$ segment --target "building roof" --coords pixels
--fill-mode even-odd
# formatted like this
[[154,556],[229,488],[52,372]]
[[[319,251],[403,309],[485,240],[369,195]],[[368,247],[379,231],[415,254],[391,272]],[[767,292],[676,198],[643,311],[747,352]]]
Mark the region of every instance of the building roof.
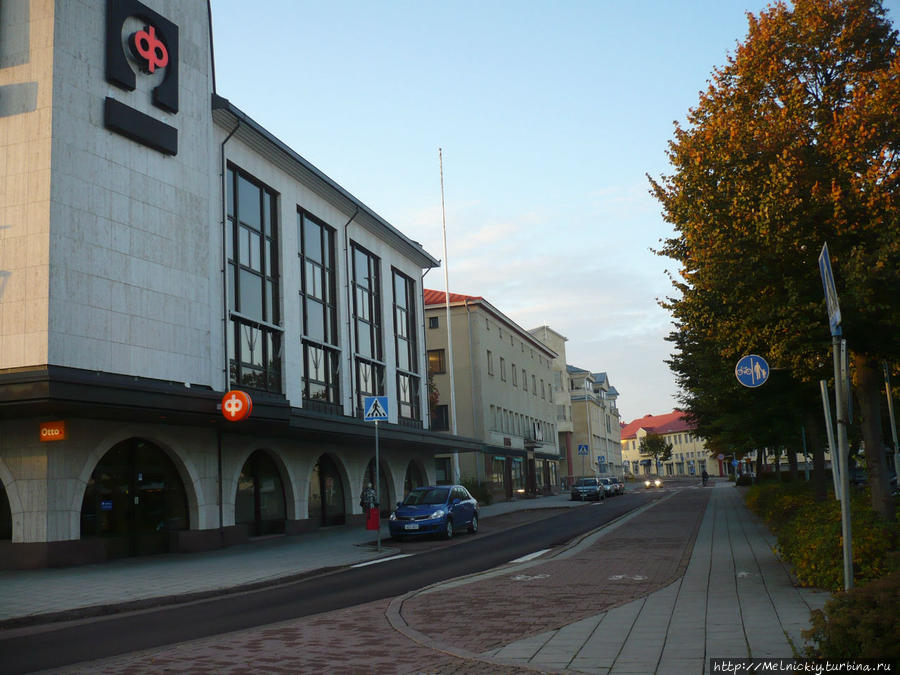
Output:
[[[427,306],[432,305],[445,304],[446,300],[446,292],[432,289],[423,289],[424,303]],[[471,302],[485,300],[480,296],[473,296],[455,293],[449,293],[449,299],[451,303],[462,303],[467,300]]]
[[639,429],[643,429],[648,433],[663,434],[693,431],[694,427],[685,419],[683,411],[674,411],[668,414],[658,415],[646,415],[623,426],[621,432],[621,440],[635,438]]
[[232,134],[269,159],[287,173],[317,193],[331,203],[353,214],[352,220],[383,240],[389,242],[412,259],[422,268],[440,267],[440,262],[423,249],[420,243],[409,238],[350,193],[225,98],[213,92],[212,99],[212,120],[222,128],[231,129],[229,139]]
[[[455,306],[470,305],[474,308],[479,308],[489,314],[512,330],[531,345],[543,351],[551,360],[556,358],[558,354],[534,335],[520,326],[482,297],[455,293],[449,293],[450,304]],[[426,311],[444,307],[446,302],[446,292],[432,289],[423,289],[424,304]]]

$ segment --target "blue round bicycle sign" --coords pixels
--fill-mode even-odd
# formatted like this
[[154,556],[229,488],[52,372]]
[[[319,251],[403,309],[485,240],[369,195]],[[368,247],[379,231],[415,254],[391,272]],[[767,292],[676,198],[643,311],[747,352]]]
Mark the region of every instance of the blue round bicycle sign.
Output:
[[769,376],[769,367],[766,361],[762,357],[752,354],[743,357],[739,360],[735,368],[735,375],[740,383],[744,386],[752,388],[760,386],[766,382]]

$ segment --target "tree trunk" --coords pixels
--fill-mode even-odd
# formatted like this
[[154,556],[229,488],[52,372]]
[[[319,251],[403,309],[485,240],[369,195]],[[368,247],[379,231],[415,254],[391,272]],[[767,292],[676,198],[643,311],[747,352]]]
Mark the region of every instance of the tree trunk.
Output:
[[764,448],[757,448],[756,469],[756,480],[759,481],[762,475],[765,457],[766,449]]
[[808,447],[812,448],[813,464],[813,489],[816,502],[824,502],[828,497],[827,485],[831,484],[827,480],[825,465],[825,444],[823,438],[823,425],[821,417],[807,412],[806,419],[806,428]]
[[786,450],[789,468],[789,474],[791,482],[795,482],[799,480],[799,474],[797,458],[797,454],[795,450],[791,448],[786,448]]
[[873,510],[888,521],[893,521],[895,517],[893,502],[890,492],[880,414],[880,381],[877,363],[860,354],[853,354],[856,374],[856,390],[860,411],[860,425],[865,447],[865,455]]

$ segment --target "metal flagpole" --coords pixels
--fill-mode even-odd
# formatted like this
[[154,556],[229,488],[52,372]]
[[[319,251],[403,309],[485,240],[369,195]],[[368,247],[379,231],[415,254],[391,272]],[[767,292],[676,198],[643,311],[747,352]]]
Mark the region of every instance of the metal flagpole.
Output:
[[[445,209],[443,172],[442,163],[442,149],[439,149],[440,182],[441,188],[442,222],[445,292],[445,302],[448,348],[448,359],[450,386],[450,405],[451,431],[453,435],[457,436],[457,421],[455,401],[455,389],[452,332],[450,312],[449,279]],[[454,449],[452,456],[453,483],[459,483],[460,475],[458,451]]]

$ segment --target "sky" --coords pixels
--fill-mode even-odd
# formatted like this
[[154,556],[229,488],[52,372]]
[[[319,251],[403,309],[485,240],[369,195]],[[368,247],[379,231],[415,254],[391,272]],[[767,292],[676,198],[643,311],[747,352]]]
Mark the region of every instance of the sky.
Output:
[[[624,423],[647,414],[665,414],[677,406],[677,387],[668,366],[670,318],[657,302],[674,292],[667,271],[678,271],[673,262],[652,252],[673,230],[662,218],[660,204],[650,195],[648,178],[670,173],[666,152],[676,121],[683,123],[711,76],[747,35],[747,11],[757,15],[768,3],[751,0],[560,1],[494,0],[443,2],[268,0],[253,6],[245,0],[211,0],[217,91],[448,267],[450,291],[483,297],[526,330],[545,324],[567,337],[566,362],[593,372],[605,371],[619,393],[618,406]],[[444,290],[444,269],[436,268],[425,276],[425,287]],[[443,166],[447,253],[443,251],[439,148]],[[896,25],[900,0],[884,3]]]

